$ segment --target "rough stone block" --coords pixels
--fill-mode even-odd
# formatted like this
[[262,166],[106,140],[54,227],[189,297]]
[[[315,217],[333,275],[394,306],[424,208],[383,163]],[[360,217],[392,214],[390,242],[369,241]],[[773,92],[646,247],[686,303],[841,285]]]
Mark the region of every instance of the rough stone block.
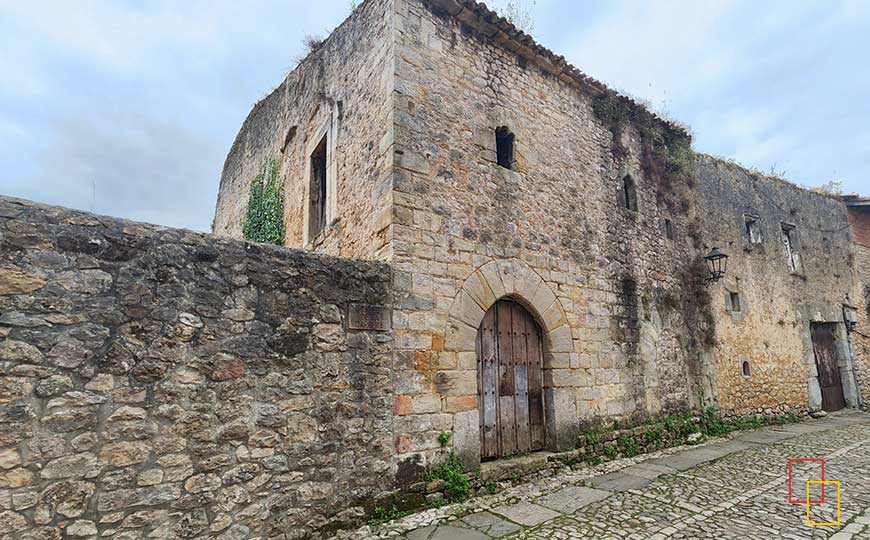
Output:
[[449,316],[463,322],[472,327],[478,327],[484,316],[484,310],[473,300],[471,296],[463,291],[460,291],[453,303]]
[[545,339],[545,349],[553,353],[561,352],[564,353],[568,353],[573,352],[573,340],[570,328],[565,324],[555,328],[546,334]]
[[488,285],[479,272],[473,272],[462,285],[463,290],[482,308],[487,309],[495,303],[497,299]]
[[479,417],[477,409],[455,413],[453,416],[453,429],[452,438],[454,451],[461,461],[465,470],[475,470],[479,468],[480,464],[480,450]]
[[574,393],[572,388],[545,388],[545,403],[546,407],[545,416],[547,424],[547,448],[553,450],[566,450],[574,447],[579,430],[578,417]]
[[461,321],[454,319],[449,319],[447,325],[447,331],[445,339],[445,350],[461,352],[466,351],[474,351],[474,345],[477,333],[477,328],[472,327]]
[[499,269],[495,262],[491,262],[482,266],[479,270],[480,274],[485,280],[487,285],[496,299],[503,298],[507,293],[501,277]]

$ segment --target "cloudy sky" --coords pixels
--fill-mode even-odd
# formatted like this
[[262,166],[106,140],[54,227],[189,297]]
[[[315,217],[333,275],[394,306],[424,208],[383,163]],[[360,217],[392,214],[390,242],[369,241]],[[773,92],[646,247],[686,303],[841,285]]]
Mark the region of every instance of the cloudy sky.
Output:
[[[222,162],[242,121],[253,104],[277,85],[301,52],[304,35],[329,33],[350,11],[350,0],[308,0],[191,0],[75,0],[0,0],[0,193],[154,223],[203,230],[210,228]],[[534,21],[533,36],[597,79],[650,103],[654,109],[691,126],[697,150],[735,159],[764,171],[775,170],[804,185],[818,185],[831,180],[843,180],[846,191],[870,194],[870,1],[746,0],[539,0],[527,0]]]

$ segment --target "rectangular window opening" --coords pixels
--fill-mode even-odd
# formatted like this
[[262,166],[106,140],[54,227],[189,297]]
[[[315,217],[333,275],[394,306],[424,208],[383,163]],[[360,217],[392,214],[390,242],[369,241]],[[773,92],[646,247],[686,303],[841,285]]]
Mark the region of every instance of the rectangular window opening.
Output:
[[746,238],[750,244],[763,244],[763,235],[760,221],[757,217],[747,215],[745,218],[745,234]]
[[502,126],[496,129],[496,139],[497,161],[498,165],[507,169],[513,169],[514,159],[514,154],[515,136],[506,126]]
[[313,240],[326,228],[327,180],[327,139],[325,135],[310,156],[311,172],[309,191],[309,238]]
[[730,311],[735,312],[741,312],[741,302],[739,293],[731,291],[729,294],[729,304]]
[[664,229],[665,235],[668,240],[674,240],[674,233],[672,221],[666,218],[664,220]]
[[788,267],[790,272],[794,274],[798,274],[802,273],[802,265],[799,251],[800,247],[796,227],[790,224],[782,223],[782,239],[787,258]]

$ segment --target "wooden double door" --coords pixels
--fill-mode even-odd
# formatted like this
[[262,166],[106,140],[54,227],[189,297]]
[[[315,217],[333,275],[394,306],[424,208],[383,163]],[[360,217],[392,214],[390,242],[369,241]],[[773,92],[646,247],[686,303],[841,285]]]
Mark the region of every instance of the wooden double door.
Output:
[[479,413],[480,422],[481,458],[490,458],[544,449],[544,409],[542,389],[542,342],[540,329],[530,314],[518,303],[507,300],[500,300],[487,311],[478,330],[476,342]]
[[823,410],[830,412],[839,410],[845,407],[844,395],[835,345],[835,337],[836,323],[811,323],[811,334],[818,375],[818,381],[821,389]]

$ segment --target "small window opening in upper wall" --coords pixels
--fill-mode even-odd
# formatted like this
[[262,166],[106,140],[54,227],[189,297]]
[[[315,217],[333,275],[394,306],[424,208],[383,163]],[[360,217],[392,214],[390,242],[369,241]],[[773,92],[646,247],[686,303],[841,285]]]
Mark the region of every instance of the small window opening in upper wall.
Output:
[[749,362],[745,359],[742,363],[742,372],[744,377],[750,377],[751,375],[751,370]]
[[745,218],[745,227],[744,231],[747,241],[751,244],[763,244],[763,234],[760,221],[757,217],[747,215]]
[[796,226],[785,223],[782,223],[782,238],[783,244],[787,257],[787,263],[790,272],[794,274],[802,274],[802,263],[800,253],[800,246]]
[[497,161],[499,166],[509,169],[513,169],[515,136],[505,125],[497,128],[495,133],[496,137],[496,141]]
[[327,139],[325,135],[311,155],[311,178],[309,188],[309,238],[313,239],[325,229],[326,223],[327,176]]
[[294,138],[297,132],[297,126],[293,126],[288,129],[286,134],[282,145],[279,153],[285,154],[287,148]]
[[741,312],[741,301],[739,293],[731,291],[729,294],[729,311],[736,312]]
[[670,240],[674,240],[674,234],[672,221],[666,217],[664,220],[664,230],[666,238]]
[[636,212],[638,208],[637,201],[637,195],[635,183],[633,179],[630,175],[626,175],[622,180],[620,187],[620,203],[625,208]]

